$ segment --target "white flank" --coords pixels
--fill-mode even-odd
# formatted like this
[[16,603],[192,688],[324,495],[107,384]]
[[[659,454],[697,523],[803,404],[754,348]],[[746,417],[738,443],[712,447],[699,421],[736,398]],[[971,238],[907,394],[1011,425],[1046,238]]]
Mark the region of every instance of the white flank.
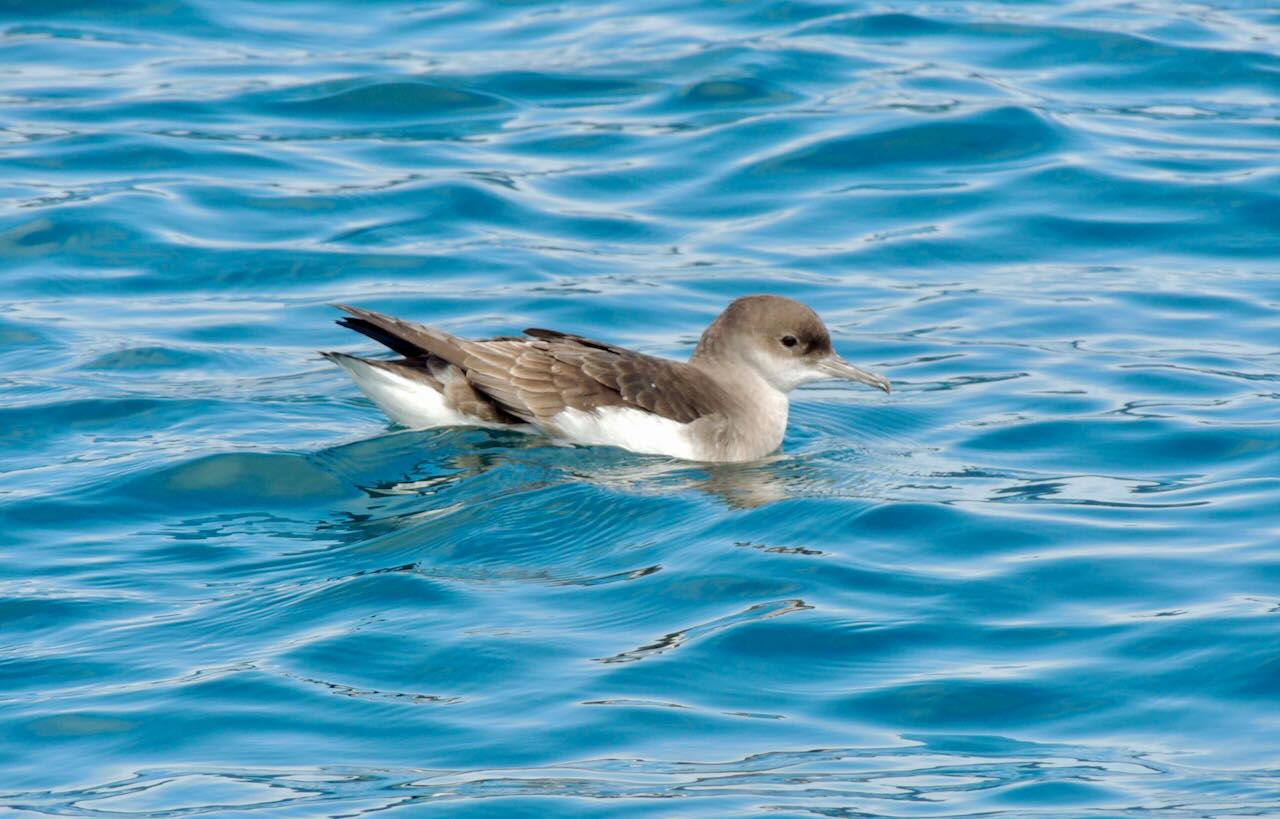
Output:
[[[582,445],[614,446],[640,453],[662,455],[689,460],[704,460],[688,431],[688,425],[638,409],[619,407],[606,407],[593,411],[566,409],[555,416],[547,431],[562,441]],[[425,428],[445,426],[482,426],[526,432],[535,431],[531,426],[490,424],[447,407],[441,394],[428,384],[406,377],[346,355],[335,355],[332,359],[347,371],[361,390],[393,421],[411,428]]]
[[574,409],[564,409],[551,420],[557,437],[574,444],[614,446],[640,453],[663,455],[690,460],[701,460],[688,430],[688,425],[641,410],[621,407],[605,407],[591,412]]
[[415,379],[404,377],[351,356],[337,355],[332,359],[347,371],[361,390],[393,421],[411,428],[425,428],[443,426],[495,426],[447,407],[441,394],[431,386]]

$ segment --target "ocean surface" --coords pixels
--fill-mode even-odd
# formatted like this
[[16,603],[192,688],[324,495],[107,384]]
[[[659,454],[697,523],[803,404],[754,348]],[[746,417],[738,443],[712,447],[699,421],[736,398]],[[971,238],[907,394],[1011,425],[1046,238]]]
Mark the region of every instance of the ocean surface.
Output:
[[[1280,815],[1280,10],[1271,2],[833,3],[779,0],[728,2],[256,2],[252,0],[0,0],[0,817],[632,816],[911,817],[1246,817]],[[373,353],[377,345],[332,323],[344,301],[478,336],[549,326],[680,358],[733,296],[784,293],[818,309],[844,357],[893,379],[893,395],[839,382],[797,390],[784,451],[753,465],[707,466],[472,429],[415,431],[393,427],[317,349]]]

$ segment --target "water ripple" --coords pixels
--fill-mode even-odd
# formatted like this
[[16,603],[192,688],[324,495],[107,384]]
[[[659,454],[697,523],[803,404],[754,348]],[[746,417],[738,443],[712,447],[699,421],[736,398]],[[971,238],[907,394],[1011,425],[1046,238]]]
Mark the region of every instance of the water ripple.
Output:
[[[1222,817],[1277,814],[1277,643],[1280,257],[1280,19],[1264,4],[848,4],[786,0],[688,4],[412,3],[0,0],[0,758],[0,803],[11,813],[73,816],[346,815],[440,804],[449,815],[676,812],[693,815]],[[476,336],[549,325],[680,358],[728,299],[753,291],[782,292],[816,306],[842,355],[892,377],[893,396],[826,383],[797,391],[784,450],[752,465],[697,465],[483,430],[395,430],[315,350],[372,347],[333,326],[332,302],[354,302]]]
[[[1276,808],[1276,772],[1213,771],[1155,761],[1142,754],[1077,746],[1016,742],[1000,736],[913,736],[914,743],[891,747],[838,748],[762,753],[729,762],[697,763],[652,760],[596,759],[547,767],[459,770],[330,768],[254,771],[211,768],[150,770],[81,790],[13,794],[14,806],[51,815],[80,816],[132,815],[143,816],[199,815],[213,811],[289,808],[321,809],[332,815],[472,800],[570,796],[579,799],[695,799],[712,802],[711,810],[754,809],[768,813],[791,812],[822,816],[896,817],[909,815],[943,801],[963,806],[961,815],[986,815],[1004,808],[1036,816],[1066,815],[1029,806],[1056,799],[1135,817],[1195,817],[1207,815],[1261,815]],[[206,806],[195,801],[215,794],[217,803]]]

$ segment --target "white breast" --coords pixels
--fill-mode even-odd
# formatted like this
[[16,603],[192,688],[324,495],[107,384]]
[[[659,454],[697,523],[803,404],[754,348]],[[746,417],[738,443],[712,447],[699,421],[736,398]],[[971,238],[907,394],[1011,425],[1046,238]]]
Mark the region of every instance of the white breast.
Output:
[[549,426],[555,437],[575,444],[614,446],[641,453],[669,456],[689,460],[702,460],[706,458],[690,434],[689,425],[634,408],[604,407],[593,411],[566,409],[554,416]]

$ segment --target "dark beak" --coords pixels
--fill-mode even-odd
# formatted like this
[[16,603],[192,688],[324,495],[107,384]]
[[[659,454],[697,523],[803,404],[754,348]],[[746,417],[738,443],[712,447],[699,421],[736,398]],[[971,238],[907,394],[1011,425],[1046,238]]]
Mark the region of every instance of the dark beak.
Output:
[[891,390],[890,380],[882,376],[862,369],[851,364],[833,353],[833,354],[816,363],[817,368],[823,373],[832,377],[862,383],[880,389],[889,394]]

